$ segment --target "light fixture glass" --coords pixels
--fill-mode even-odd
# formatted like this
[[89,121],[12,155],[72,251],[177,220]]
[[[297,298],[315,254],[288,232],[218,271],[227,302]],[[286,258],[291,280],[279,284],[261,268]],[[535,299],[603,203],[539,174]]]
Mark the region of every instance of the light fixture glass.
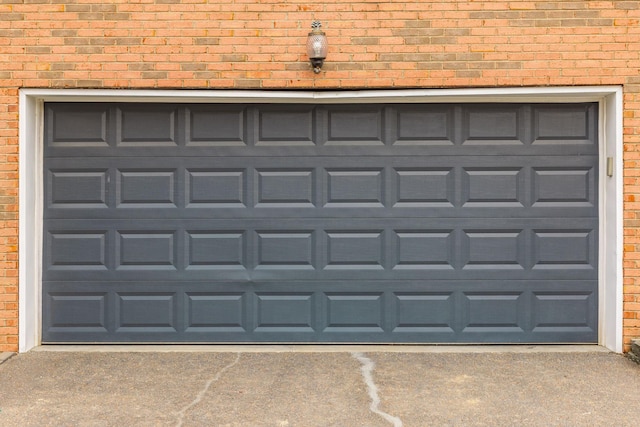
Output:
[[321,29],[321,22],[316,20],[312,24],[312,31],[308,34],[307,45],[307,53],[314,71],[315,73],[319,73],[325,59],[326,59],[328,47],[327,41],[325,33]]

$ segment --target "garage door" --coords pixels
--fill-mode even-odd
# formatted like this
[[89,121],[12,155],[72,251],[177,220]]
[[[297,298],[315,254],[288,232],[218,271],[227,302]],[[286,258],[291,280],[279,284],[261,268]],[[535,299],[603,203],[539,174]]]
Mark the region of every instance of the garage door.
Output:
[[384,105],[48,103],[44,109],[43,342],[476,342],[480,343],[597,342],[598,179],[597,104],[388,104]]

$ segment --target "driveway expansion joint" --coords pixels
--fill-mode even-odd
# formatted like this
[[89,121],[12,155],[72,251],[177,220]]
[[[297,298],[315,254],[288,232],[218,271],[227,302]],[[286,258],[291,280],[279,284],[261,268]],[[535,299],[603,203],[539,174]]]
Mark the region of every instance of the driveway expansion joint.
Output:
[[196,396],[193,401],[186,405],[181,410],[176,413],[177,418],[176,427],[181,427],[183,423],[184,416],[187,411],[199,403],[203,398],[211,386],[214,382],[218,381],[224,372],[230,369],[234,366],[240,361],[241,353],[236,353],[236,357],[234,361],[220,369],[215,375],[206,382],[203,388]]
[[378,389],[373,379],[372,373],[375,367],[375,363],[361,352],[351,352],[352,356],[361,363],[361,371],[371,402],[369,407],[372,412],[388,421],[395,427],[403,427],[403,423],[400,418],[391,415],[378,409],[381,401],[378,393]]

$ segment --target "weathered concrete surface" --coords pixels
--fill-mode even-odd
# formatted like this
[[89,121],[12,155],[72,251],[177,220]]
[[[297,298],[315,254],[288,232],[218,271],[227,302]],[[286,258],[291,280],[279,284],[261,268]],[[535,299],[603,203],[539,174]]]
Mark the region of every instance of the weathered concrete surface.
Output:
[[640,364],[640,340],[633,340],[631,350],[628,354],[627,352],[627,357],[628,357],[635,362]]
[[[396,419],[404,426],[485,426],[508,425],[543,426],[586,426],[637,425],[635,419],[640,403],[640,366],[621,355],[602,352],[568,353],[423,353],[382,352],[283,353],[235,352],[150,353],[50,352],[37,351],[14,356],[0,366],[0,426],[108,426],[117,425],[142,426],[393,426]],[[371,360],[369,385],[362,369],[367,360]],[[372,398],[375,394],[381,401],[372,411]]]
[[4,352],[0,353],[0,364],[1,364],[9,359],[15,355],[15,353],[7,352]]

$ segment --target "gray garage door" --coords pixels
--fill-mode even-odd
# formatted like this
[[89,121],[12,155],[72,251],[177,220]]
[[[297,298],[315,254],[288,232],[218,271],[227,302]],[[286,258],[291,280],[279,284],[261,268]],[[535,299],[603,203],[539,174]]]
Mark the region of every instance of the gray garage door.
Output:
[[286,105],[152,104],[131,103],[109,104],[49,103],[45,105],[44,150],[43,342],[595,342],[597,338],[598,181],[597,104]]

